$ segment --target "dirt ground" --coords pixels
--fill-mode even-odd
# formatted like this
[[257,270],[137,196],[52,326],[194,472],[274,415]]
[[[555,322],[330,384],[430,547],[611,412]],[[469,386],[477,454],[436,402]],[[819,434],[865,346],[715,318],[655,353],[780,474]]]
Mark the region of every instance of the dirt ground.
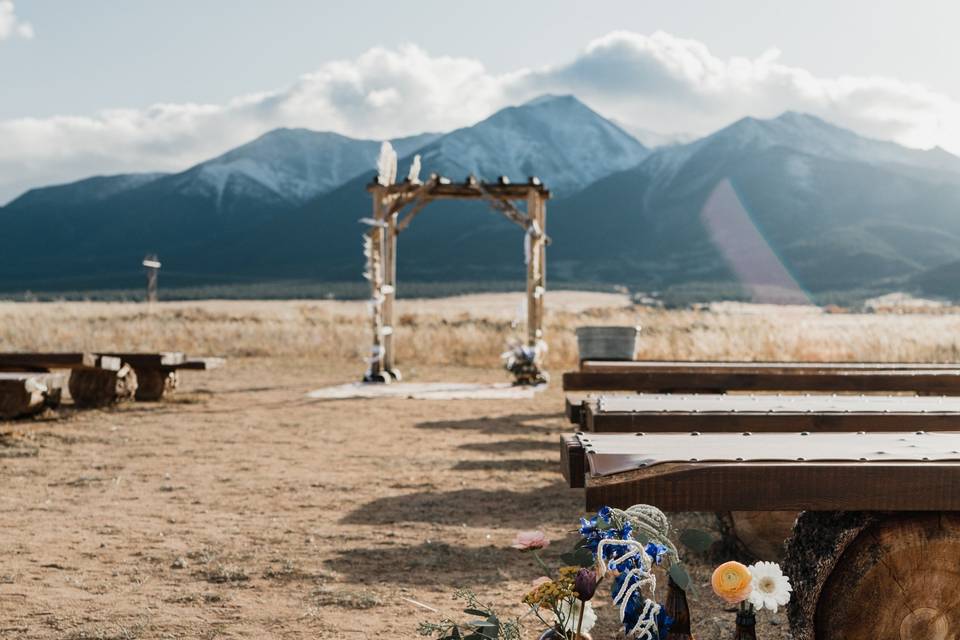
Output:
[[[533,400],[309,400],[306,391],[357,379],[356,361],[325,364],[316,360],[233,358],[224,370],[184,374],[180,391],[164,402],[132,404],[105,411],[75,412],[68,408],[36,421],[0,423],[0,546],[0,638],[132,639],[137,638],[414,638],[418,621],[440,617],[409,602],[413,600],[450,613],[459,610],[449,597],[456,587],[469,587],[510,615],[524,613],[519,601],[540,572],[531,558],[508,547],[517,531],[541,527],[553,541],[544,558],[554,565],[573,539],[570,533],[583,508],[581,493],[565,488],[558,472],[558,436],[569,429],[562,418],[562,394],[556,384]],[[722,611],[706,584],[711,567],[689,556],[700,594],[691,601],[697,638],[732,638],[733,614]],[[504,381],[504,373],[492,369],[420,368],[413,377],[421,381]],[[786,637],[783,613],[761,621],[763,638]],[[615,638],[614,611],[605,606],[594,638]],[[679,525],[710,522],[709,517],[683,516]],[[531,623],[526,637],[536,637]]]

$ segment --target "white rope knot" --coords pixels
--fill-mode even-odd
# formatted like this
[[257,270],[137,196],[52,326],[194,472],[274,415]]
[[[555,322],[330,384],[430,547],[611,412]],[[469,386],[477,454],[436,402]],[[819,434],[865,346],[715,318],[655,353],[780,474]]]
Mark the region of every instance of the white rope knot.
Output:
[[644,603],[636,624],[625,633],[628,637],[633,636],[641,640],[656,640],[656,617],[662,608],[653,599],[656,589],[656,577],[652,570],[653,560],[646,551],[645,547],[635,540],[603,539],[598,544],[597,551],[598,579],[605,576],[609,570],[609,563],[603,557],[604,546],[628,547],[628,552],[609,561],[619,566],[623,562],[633,559],[639,560],[639,567],[632,568],[623,575],[623,581],[619,590],[613,596],[613,602],[618,607],[621,621],[625,620],[627,607],[632,597],[639,591],[644,598]]

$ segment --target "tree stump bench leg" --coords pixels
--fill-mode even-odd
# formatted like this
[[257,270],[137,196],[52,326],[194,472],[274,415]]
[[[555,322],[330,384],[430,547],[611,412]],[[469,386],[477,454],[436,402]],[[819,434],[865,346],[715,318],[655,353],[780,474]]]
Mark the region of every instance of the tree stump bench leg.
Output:
[[122,365],[118,371],[96,368],[75,369],[71,372],[68,387],[75,404],[80,407],[88,408],[108,406],[120,402],[133,400],[138,387],[138,378],[134,370],[127,365]]
[[0,420],[13,419],[38,413],[47,408],[55,408],[59,406],[61,399],[61,393],[64,380],[60,374],[33,371],[35,372],[3,372],[0,376]]
[[794,511],[734,511],[717,513],[718,527],[725,549],[744,560],[750,561],[759,560],[779,562],[783,558],[786,541],[791,537],[798,512]]
[[798,519],[794,534],[788,545],[785,570],[794,584],[794,595],[788,611],[795,640],[946,640],[960,636],[960,570],[956,567],[960,553],[960,513],[956,512],[804,512]]
[[173,393],[179,384],[179,375],[175,368],[162,367],[158,368],[136,368],[136,373],[138,381],[138,387],[136,391],[136,401],[160,401],[167,393]]

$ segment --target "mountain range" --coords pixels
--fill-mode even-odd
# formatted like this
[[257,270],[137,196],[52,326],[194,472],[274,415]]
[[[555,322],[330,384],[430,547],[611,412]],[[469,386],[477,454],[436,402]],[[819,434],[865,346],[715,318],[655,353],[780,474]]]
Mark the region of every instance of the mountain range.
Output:
[[[922,151],[863,137],[810,115],[788,112],[769,120],[744,118],[704,138],[650,148],[572,96],[548,96],[505,109],[470,127],[394,140],[403,176],[415,153],[421,156],[424,174],[435,172],[459,180],[470,174],[490,181],[503,174],[517,182],[535,174],[552,190],[548,211],[548,276],[552,283],[620,285],[646,291],[693,291],[703,295],[791,301],[897,290],[959,297],[960,253],[960,159],[941,149]],[[31,190],[0,209],[0,292],[65,291],[137,287],[142,278],[137,266],[145,253],[158,253],[164,263],[160,281],[170,286],[289,280],[335,282],[359,281],[362,265],[359,218],[369,215],[371,205],[365,188],[373,176],[380,142],[300,129],[279,129],[177,174],[150,173],[91,178],[74,183]],[[440,202],[431,204],[400,239],[399,260],[400,281],[463,282],[522,281],[524,270],[521,232],[480,203]]]

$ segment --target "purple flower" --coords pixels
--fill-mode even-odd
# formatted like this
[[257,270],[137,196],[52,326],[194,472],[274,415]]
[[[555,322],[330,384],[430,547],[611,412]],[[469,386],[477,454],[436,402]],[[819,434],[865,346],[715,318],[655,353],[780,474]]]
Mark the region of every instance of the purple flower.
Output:
[[593,598],[597,585],[597,577],[596,573],[593,569],[581,568],[574,577],[574,590],[580,600],[585,602]]

